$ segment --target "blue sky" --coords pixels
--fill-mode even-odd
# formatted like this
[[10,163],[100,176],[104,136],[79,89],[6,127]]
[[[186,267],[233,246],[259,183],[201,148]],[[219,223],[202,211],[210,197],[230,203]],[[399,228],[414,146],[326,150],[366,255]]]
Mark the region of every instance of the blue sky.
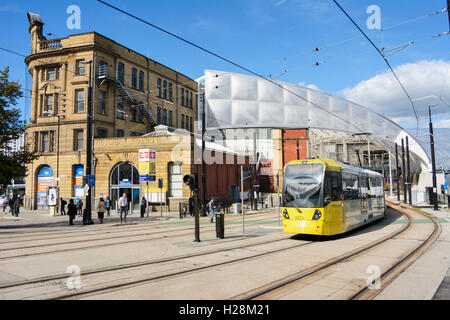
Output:
[[[364,38],[343,41],[361,35],[331,0],[206,0],[128,1],[106,0],[117,6],[257,72],[274,78],[282,74],[286,66],[289,71],[277,80],[314,86],[326,92],[344,97],[372,108],[406,126],[413,126],[411,105],[400,88],[393,85],[387,89],[378,87],[374,77],[391,77],[383,60]],[[194,78],[200,77],[205,69],[213,69],[237,72],[243,71],[130,18],[118,13],[94,0],[20,1],[3,0],[0,6],[1,35],[4,40],[0,46],[27,55],[30,51],[30,40],[26,12],[30,11],[41,15],[45,24],[43,32],[54,34],[50,38],[64,37],[70,34],[86,32],[94,30],[128,47]],[[428,17],[423,16],[446,7],[446,0],[411,1],[401,0],[339,0],[341,4],[378,46],[382,46],[381,32],[367,30],[366,21],[370,15],[365,12],[369,5],[378,5],[381,10],[381,25],[386,28],[397,26],[383,32],[385,48],[392,48],[411,41],[417,41],[399,53],[389,57],[392,66],[398,69],[412,97],[435,95],[445,100],[434,111],[441,127],[450,126],[450,75],[446,69],[450,55],[450,43],[448,36],[435,38],[431,36],[449,30],[448,15],[443,13]],[[12,78],[31,88],[31,78],[26,73],[23,58],[0,50],[0,67],[10,65]],[[69,16],[66,12],[67,7],[74,4],[81,8],[81,30],[69,30],[65,24]],[[427,88],[412,74],[421,74],[421,67],[430,70],[432,65],[443,75],[435,78],[431,89]],[[375,98],[380,96],[379,90],[390,90],[385,96],[392,96],[392,105],[396,107],[396,113],[385,107]],[[417,106],[424,128],[427,101],[421,101]],[[26,103],[22,101],[20,107],[30,106],[29,99]],[[315,47],[327,47],[317,52],[312,52]],[[360,91],[363,84],[371,92]],[[364,98],[370,96],[376,97],[367,102]],[[423,78],[423,82],[430,84],[431,80]],[[314,66],[314,62],[320,62],[320,66]]]

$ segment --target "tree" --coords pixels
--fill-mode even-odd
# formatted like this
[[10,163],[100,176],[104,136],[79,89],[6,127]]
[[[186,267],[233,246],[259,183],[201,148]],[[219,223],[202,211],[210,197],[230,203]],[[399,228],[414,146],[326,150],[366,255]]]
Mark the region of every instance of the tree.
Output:
[[11,152],[11,147],[8,143],[20,137],[24,133],[25,129],[24,122],[20,120],[21,116],[20,110],[15,107],[20,99],[24,95],[21,91],[21,85],[15,81],[9,81],[9,66],[0,71],[0,185],[5,191],[12,178],[26,177],[26,165],[38,158],[33,152],[30,152],[26,149],[15,152]]

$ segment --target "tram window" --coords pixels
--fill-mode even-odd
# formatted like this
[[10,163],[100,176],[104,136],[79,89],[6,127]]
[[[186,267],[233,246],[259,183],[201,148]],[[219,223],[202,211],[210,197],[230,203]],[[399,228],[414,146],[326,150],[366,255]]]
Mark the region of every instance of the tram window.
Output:
[[342,188],[340,181],[340,174],[336,172],[326,172],[325,174],[324,193],[324,207],[333,201],[341,201],[342,199],[342,195],[341,197],[342,191],[341,192]]
[[344,200],[350,200],[359,199],[359,195],[358,176],[347,173],[343,173],[342,176],[342,189],[344,193]]

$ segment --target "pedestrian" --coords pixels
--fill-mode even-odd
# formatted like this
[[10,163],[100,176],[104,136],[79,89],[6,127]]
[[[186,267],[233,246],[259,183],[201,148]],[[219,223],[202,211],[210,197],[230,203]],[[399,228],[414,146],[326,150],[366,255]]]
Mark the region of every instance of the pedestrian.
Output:
[[111,201],[107,195],[106,200],[106,204],[107,216],[110,216],[111,202]]
[[120,215],[121,223],[123,222],[127,223],[126,219],[127,215],[127,211],[128,201],[126,194],[127,193],[123,193],[123,196],[119,199],[118,203],[120,210]]
[[78,211],[78,215],[81,216],[82,214],[83,207],[83,203],[81,199],[79,199],[77,206]]
[[187,208],[185,204],[183,204],[182,210],[181,215],[182,213],[182,216],[186,217],[187,213]]
[[141,206],[141,217],[142,219],[145,215],[145,213],[147,206],[147,202],[145,197],[142,197]]
[[14,213],[17,218],[19,215],[19,213],[22,201],[21,203],[21,196],[19,195],[17,195],[17,199],[16,197],[14,204],[14,210],[15,208]]
[[12,216],[16,215],[14,213],[14,208],[15,200],[13,194],[10,194],[9,201],[8,199],[8,204],[10,208],[10,212],[12,215]]
[[68,210],[67,214],[69,215],[69,221],[70,225],[72,225],[74,224],[73,221],[75,219],[78,210],[76,205],[74,204],[74,200],[70,198],[68,206]]
[[210,218],[210,222],[213,223],[214,221],[213,222],[215,215],[215,211],[216,207],[214,202],[214,198],[213,197],[209,203],[208,203],[207,207],[209,208]]
[[65,201],[61,196],[60,200],[61,204],[61,215],[66,215],[65,207],[67,203],[67,201]]
[[103,224],[104,214],[106,210],[106,203],[104,199],[102,198],[100,198],[97,209],[98,218],[100,222],[100,224]]

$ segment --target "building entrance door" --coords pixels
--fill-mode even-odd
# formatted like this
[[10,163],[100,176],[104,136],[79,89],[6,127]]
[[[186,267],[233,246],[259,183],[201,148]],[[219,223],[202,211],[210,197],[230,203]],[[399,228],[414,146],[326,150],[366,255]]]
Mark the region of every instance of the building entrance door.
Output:
[[110,191],[112,206],[112,210],[117,210],[117,206],[119,198],[125,193],[127,197],[128,203],[128,210],[129,214],[134,213],[139,213],[140,201],[140,189],[139,174],[137,169],[132,163],[126,162],[119,164],[112,170],[110,178]]

